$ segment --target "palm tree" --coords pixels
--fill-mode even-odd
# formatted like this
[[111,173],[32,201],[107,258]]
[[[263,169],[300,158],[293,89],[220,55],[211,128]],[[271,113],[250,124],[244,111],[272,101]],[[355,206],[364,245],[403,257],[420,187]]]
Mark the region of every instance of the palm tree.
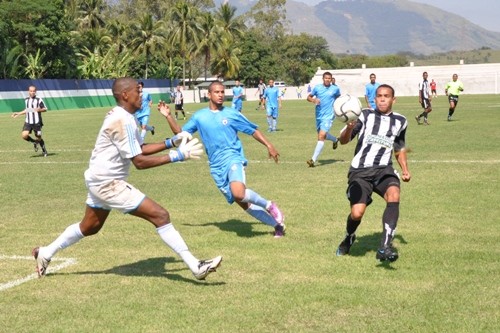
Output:
[[138,24],[135,24],[137,35],[131,42],[132,49],[138,54],[143,54],[145,58],[145,65],[144,78],[148,79],[148,68],[151,55],[155,53],[157,48],[164,44],[165,42],[164,24],[162,20],[154,20],[151,14],[144,14],[141,18]]
[[231,40],[238,39],[244,36],[244,32],[245,26],[243,22],[240,17],[235,17],[236,11],[236,7],[229,5],[229,3],[223,3],[218,9],[215,14],[215,16],[219,24],[227,35]]
[[201,18],[201,22],[200,26],[202,30],[199,37],[199,43],[197,46],[196,53],[204,55],[204,72],[205,82],[207,79],[207,73],[210,66],[211,58],[213,53],[217,53],[222,47],[223,43],[223,31],[221,26],[217,25],[215,20],[212,14],[208,12],[204,12]]
[[175,23],[172,27],[170,41],[169,39],[170,44],[177,45],[180,57],[182,58],[183,64],[183,84],[185,87],[186,73],[186,60],[190,55],[189,53],[198,43],[197,37],[198,33],[201,29],[196,19],[197,19],[198,12],[197,8],[192,6],[188,1],[183,0],[176,3],[176,5],[172,8],[170,21]]
[[31,54],[25,55],[26,62],[25,73],[30,79],[35,79],[42,78],[50,64],[45,62],[43,58],[45,57],[45,52],[41,53],[41,49],[37,49],[35,56]]
[[241,63],[239,59],[239,55],[242,51],[238,48],[231,47],[228,40],[224,40],[222,47],[217,55],[217,59],[212,63],[212,72],[219,74],[217,75],[226,79],[237,77],[241,67]]
[[102,27],[106,24],[102,13],[106,8],[106,4],[105,0],[82,0],[79,6],[79,25],[81,29],[94,29]]

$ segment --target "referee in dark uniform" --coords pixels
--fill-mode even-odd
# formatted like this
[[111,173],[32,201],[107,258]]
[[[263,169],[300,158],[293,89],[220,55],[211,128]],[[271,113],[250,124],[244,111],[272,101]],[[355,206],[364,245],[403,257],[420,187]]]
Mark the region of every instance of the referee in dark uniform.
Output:
[[[382,84],[376,89],[376,110],[364,109],[358,119],[346,125],[341,132],[339,140],[341,144],[346,144],[358,136],[355,152],[348,174],[348,181],[347,196],[350,202],[351,210],[347,218],[345,239],[341,242],[337,250],[337,256],[347,255],[356,237],[355,232],[359,225],[367,207],[372,201],[373,192],[385,199],[386,205],[382,218],[383,229],[380,246],[375,257],[381,261],[396,261],[399,256],[392,244],[399,216],[400,188],[400,178],[405,182],[410,181],[411,177],[407,164],[407,158],[405,144],[405,136],[408,123],[406,118],[402,115],[392,111],[392,105],[395,101],[394,90],[390,85]],[[401,178],[392,165],[392,155],[393,151],[401,169]]]
[[[14,112],[11,117],[15,118],[24,114],[25,116],[25,121],[22,132],[22,138],[27,141],[33,143],[33,144],[36,153],[39,145],[42,149],[43,155],[44,157],[48,156],[44,141],[42,137],[42,129],[43,125],[42,116],[42,112],[48,111],[42,99],[42,98],[36,96],[36,87],[32,84],[29,88],[29,97],[25,98],[25,110],[18,112]],[[30,135],[33,131],[35,138],[34,140]]]

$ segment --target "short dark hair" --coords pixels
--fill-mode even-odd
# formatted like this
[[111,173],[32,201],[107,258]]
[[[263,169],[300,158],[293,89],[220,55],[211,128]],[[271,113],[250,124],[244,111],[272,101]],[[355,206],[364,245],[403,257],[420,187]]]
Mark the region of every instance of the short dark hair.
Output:
[[219,81],[213,81],[213,82],[209,84],[208,88],[208,92],[212,92],[212,87],[215,86],[219,85],[224,87],[223,83],[222,83]]
[[144,83],[141,81],[137,83],[142,87],[144,87]]
[[387,88],[391,90],[393,98],[395,95],[395,91],[393,87],[387,84],[382,84],[377,88],[376,92],[378,93],[378,90],[382,88]]
[[324,78],[324,77],[328,75],[333,77],[332,73],[328,71],[326,72],[324,72],[322,77]]

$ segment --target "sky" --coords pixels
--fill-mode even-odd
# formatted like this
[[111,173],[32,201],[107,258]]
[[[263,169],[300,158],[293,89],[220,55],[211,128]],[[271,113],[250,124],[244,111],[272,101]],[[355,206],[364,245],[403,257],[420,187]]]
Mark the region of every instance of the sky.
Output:
[[[471,22],[480,26],[488,30],[500,32],[500,21],[499,17],[500,13],[500,0],[420,0],[410,0],[413,2],[421,3],[431,5],[438,8],[463,17]],[[294,0],[311,5],[314,5],[326,0]]]

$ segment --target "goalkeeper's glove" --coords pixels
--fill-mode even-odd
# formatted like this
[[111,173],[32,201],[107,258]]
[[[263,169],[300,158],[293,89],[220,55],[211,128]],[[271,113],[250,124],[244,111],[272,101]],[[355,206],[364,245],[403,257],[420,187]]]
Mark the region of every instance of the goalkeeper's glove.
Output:
[[171,163],[188,160],[189,158],[196,159],[200,159],[200,157],[203,152],[203,147],[197,138],[195,138],[175,150],[171,150],[169,153]]
[[171,138],[167,138],[165,141],[166,148],[168,149],[176,147],[181,147],[179,146],[183,145],[188,141],[192,139],[192,135],[186,131],[182,131]]

